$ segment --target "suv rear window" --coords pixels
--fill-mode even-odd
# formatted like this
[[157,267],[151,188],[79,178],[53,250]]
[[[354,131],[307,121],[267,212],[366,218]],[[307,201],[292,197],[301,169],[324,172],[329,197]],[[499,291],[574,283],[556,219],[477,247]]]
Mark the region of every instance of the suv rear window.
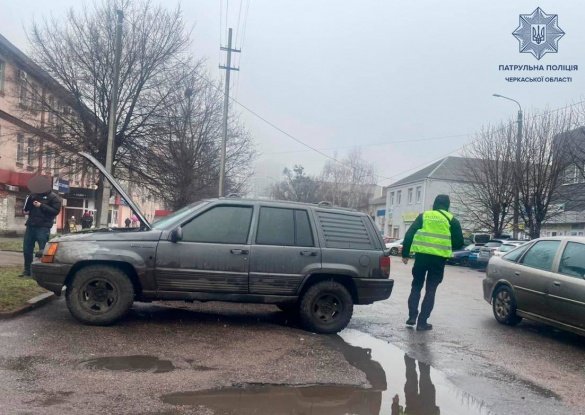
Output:
[[317,215],[325,240],[325,246],[329,248],[354,249],[375,249],[375,244],[368,232],[362,216],[341,214],[342,213],[336,213],[317,211]]
[[294,246],[314,246],[313,238],[308,216],[306,211],[281,208],[261,207],[256,240],[256,244],[263,245]]

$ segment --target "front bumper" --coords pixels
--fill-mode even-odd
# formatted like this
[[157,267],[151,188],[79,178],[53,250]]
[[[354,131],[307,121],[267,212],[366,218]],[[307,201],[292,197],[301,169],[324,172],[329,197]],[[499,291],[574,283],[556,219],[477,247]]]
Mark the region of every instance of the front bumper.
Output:
[[32,274],[32,278],[36,281],[38,285],[46,289],[55,293],[56,295],[60,295],[67,276],[72,266],[67,264],[43,263],[39,261],[35,261],[32,265],[31,270]]
[[393,288],[394,280],[390,279],[354,279],[357,290],[358,301],[357,304],[371,304],[376,301],[381,301],[389,298]]

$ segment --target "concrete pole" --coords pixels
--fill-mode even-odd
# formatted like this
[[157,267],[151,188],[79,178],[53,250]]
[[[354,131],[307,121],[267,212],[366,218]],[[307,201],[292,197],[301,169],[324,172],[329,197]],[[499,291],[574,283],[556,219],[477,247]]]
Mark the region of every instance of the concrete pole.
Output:
[[516,167],[516,180],[515,198],[514,205],[513,228],[513,238],[517,241],[519,230],[519,220],[520,202],[519,198],[520,194],[520,187],[519,180],[522,174],[521,163],[521,145],[523,130],[523,116],[521,107],[518,112],[518,118],[516,150],[516,157],[515,161]]
[[219,188],[219,197],[225,196],[224,195],[225,167],[226,159],[226,149],[228,125],[229,96],[230,77],[231,67],[232,39],[232,28],[229,28],[228,36],[227,57],[226,71],[225,90],[224,100],[223,123],[223,132],[221,154]]
[[[123,18],[124,16],[122,10],[117,10],[116,42],[116,46],[114,66],[114,76],[112,90],[112,94],[109,118],[107,146],[106,153],[106,163],[105,167],[108,173],[112,174],[113,170],[113,162],[114,142],[116,130],[116,121],[117,101],[122,43]],[[111,186],[105,177],[102,179],[103,183],[101,207],[99,213],[99,228],[108,227],[109,197],[110,199]]]

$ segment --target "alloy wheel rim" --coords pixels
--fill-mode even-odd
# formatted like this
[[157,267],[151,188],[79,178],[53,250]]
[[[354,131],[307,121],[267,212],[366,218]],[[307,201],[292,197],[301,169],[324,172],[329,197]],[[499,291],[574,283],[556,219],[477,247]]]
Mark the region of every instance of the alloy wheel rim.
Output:
[[509,316],[511,308],[511,297],[506,291],[502,290],[497,294],[496,299],[495,306],[497,315],[501,318],[505,319]]

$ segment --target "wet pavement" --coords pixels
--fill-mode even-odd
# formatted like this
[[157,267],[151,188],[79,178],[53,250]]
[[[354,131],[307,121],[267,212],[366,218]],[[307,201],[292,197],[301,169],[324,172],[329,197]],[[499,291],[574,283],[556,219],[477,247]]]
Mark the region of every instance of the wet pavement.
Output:
[[85,327],[71,317],[62,299],[17,319],[0,322],[0,414],[88,414],[101,413],[124,414],[408,414],[585,414],[579,405],[585,374],[582,356],[585,348],[581,338],[527,322],[513,329],[496,324],[488,304],[481,298],[481,273],[451,266],[438,293],[436,310],[431,318],[436,330],[421,333],[404,326],[406,298],[410,281],[409,268],[393,262],[393,275],[397,282],[391,299],[371,306],[357,307],[353,321],[339,336],[314,335],[298,329],[296,322],[272,306],[244,305],[215,303],[187,305],[180,303],[136,304],[128,317],[115,327]]

